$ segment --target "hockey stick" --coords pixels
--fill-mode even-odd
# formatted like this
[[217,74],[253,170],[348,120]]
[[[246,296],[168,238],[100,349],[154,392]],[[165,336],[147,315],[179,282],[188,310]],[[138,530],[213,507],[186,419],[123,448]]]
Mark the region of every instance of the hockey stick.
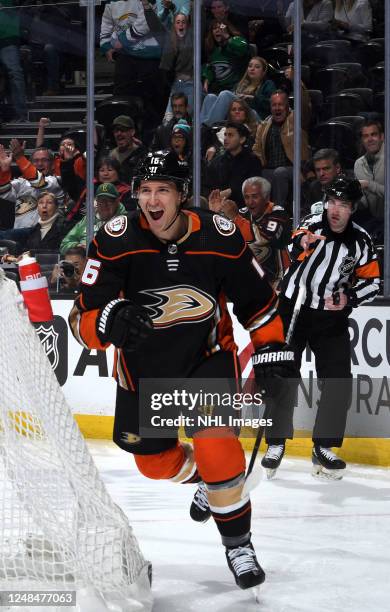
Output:
[[[258,486],[262,478],[262,469],[253,471],[254,464],[260,447],[265,428],[265,426],[261,426],[258,430],[255,441],[245,479],[245,481],[241,497],[245,497],[252,490]],[[300,284],[297,298],[294,307],[293,312],[286,337],[286,344],[289,344],[293,335],[297,319],[305,296],[306,290],[303,284]],[[267,404],[264,412],[263,419],[267,419],[270,413],[269,403]]]

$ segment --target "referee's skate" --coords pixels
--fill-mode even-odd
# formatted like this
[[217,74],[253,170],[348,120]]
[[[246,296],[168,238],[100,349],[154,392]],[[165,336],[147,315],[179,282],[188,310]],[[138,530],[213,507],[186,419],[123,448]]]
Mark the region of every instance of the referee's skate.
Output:
[[274,445],[269,445],[267,450],[261,461],[261,465],[266,469],[267,479],[272,479],[275,475],[278,468],[279,467],[285,452],[285,444],[272,444]]
[[315,477],[333,480],[341,480],[345,472],[346,467],[346,463],[341,459],[330,449],[319,445],[314,445],[312,453],[312,460],[313,466],[312,475]]

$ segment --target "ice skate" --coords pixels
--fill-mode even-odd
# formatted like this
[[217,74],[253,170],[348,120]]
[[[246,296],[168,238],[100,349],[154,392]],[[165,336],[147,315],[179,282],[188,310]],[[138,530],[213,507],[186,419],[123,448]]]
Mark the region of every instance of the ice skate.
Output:
[[209,519],[211,515],[211,511],[209,506],[206,488],[205,484],[202,482],[200,482],[194,496],[190,509],[190,515],[193,520],[197,522],[205,522]]
[[265,574],[258,562],[256,556],[252,543],[249,541],[246,545],[234,547],[235,548],[226,548],[226,555],[228,566],[235,578],[236,584],[242,589],[252,588],[256,599],[258,599],[258,586],[264,582],[265,578]]
[[317,445],[313,447],[312,456],[313,467],[312,474],[314,477],[332,480],[341,480],[345,472],[346,463],[341,459],[330,449],[322,446]]
[[285,449],[285,444],[272,445],[271,443],[268,448],[264,456],[261,461],[261,465],[266,469],[267,479],[272,479],[275,475],[278,468],[284,455]]

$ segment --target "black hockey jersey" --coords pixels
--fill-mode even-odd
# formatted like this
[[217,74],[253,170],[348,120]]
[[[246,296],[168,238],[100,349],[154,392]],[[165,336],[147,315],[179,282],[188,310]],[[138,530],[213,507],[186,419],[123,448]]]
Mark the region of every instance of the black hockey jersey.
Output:
[[115,376],[122,388],[134,389],[137,379],[156,377],[188,377],[201,360],[218,350],[236,351],[231,322],[226,306],[226,297],[233,302],[235,314],[243,326],[251,332],[252,341],[256,347],[271,341],[284,341],[282,322],[276,310],[276,296],[236,226],[226,218],[204,212],[183,211],[189,216],[188,231],[179,241],[166,244],[157,239],[151,231],[142,213],[114,218],[99,231],[90,246],[88,259],[82,279],[81,292],[70,315],[71,328],[77,340],[87,348],[104,349],[96,334],[96,323],[100,310],[110,301],[121,296],[147,308],[155,330],[136,352],[117,351]]
[[241,209],[239,214],[234,220],[257,260],[264,270],[267,278],[274,288],[277,289],[285,269],[289,266],[290,262],[286,249],[289,242],[291,230],[289,217],[284,208],[269,202],[263,214],[260,219],[253,219],[248,209]]

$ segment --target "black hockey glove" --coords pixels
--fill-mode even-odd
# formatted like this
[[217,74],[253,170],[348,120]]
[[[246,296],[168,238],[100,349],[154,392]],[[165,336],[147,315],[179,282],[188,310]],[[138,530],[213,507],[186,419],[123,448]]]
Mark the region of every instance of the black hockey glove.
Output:
[[153,324],[146,309],[131,302],[131,301],[123,299],[116,299],[108,303],[100,312],[97,321],[97,334],[102,343],[112,343],[116,348],[123,348],[129,350],[135,350],[145,339],[149,337],[153,329]]
[[257,350],[252,356],[252,361],[256,382],[261,392],[272,397],[274,397],[285,391],[286,387],[284,383],[283,379],[292,379],[299,378],[299,372],[296,367],[294,350],[290,346],[280,343],[272,343]]

